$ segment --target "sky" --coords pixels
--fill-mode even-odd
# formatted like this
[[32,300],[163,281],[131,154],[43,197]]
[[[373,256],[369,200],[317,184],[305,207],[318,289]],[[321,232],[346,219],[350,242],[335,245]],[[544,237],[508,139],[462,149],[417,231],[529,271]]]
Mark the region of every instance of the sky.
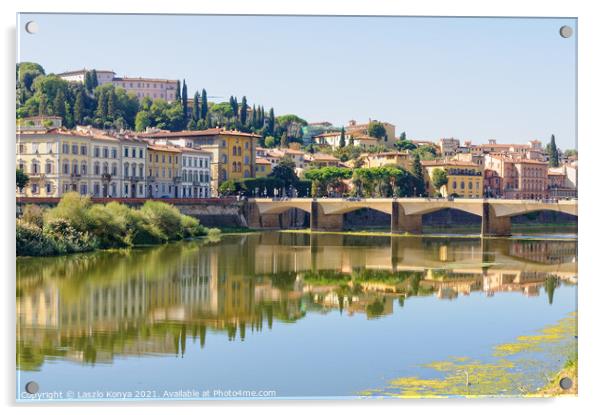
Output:
[[[39,62],[49,74],[84,68],[111,69],[119,76],[139,76],[186,80],[190,97],[204,87],[212,101],[227,101],[230,95],[247,97],[249,103],[273,107],[277,115],[295,113],[309,122],[328,121],[339,127],[353,119],[363,123],[371,118],[395,124],[397,136],[404,130],[410,139],[433,140],[448,136],[479,143],[495,138],[500,142],[525,142],[535,138],[547,143],[553,133],[560,148],[576,148],[576,74],[577,20],[570,18],[467,18],[260,16],[22,14],[18,19],[18,60]],[[560,37],[559,27],[570,25],[576,34],[569,38]],[[38,33],[31,35],[23,27],[31,19],[38,24]]]

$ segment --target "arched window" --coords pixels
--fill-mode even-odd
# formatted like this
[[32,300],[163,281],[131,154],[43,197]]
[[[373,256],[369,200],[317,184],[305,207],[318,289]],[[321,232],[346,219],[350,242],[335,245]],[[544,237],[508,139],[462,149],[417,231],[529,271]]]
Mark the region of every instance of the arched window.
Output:
[[222,163],[225,164],[228,162],[228,158],[226,154],[223,154],[222,157]]
[[74,160],[72,164],[72,174],[76,175],[80,173],[79,172],[77,160]]
[[[126,179],[129,175],[129,163],[124,163],[124,177],[126,177]],[[127,148],[126,149],[127,151]]]
[[109,166],[107,162],[103,163],[103,174],[109,174]]
[[87,164],[84,160],[81,164],[81,174],[83,175],[87,175]]
[[94,165],[94,174],[96,175],[100,175],[100,164],[99,162],[95,162]]
[[63,166],[63,174],[69,174],[69,163],[68,161],[64,161]]
[[50,161],[46,161],[45,168],[45,173],[47,174],[51,174],[52,172],[52,162]]
[[32,174],[38,174],[40,173],[40,169],[39,162],[36,160],[35,159],[32,163],[31,170]]

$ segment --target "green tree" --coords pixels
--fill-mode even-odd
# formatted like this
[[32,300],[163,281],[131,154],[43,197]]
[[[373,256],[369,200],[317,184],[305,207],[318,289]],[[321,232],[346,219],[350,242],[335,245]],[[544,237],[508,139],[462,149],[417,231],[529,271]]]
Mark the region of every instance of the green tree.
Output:
[[181,96],[182,94],[181,100],[182,104],[182,108],[184,121],[188,120],[188,102],[187,87],[185,79],[183,81]]
[[205,89],[202,89],[201,98],[200,118],[204,120],[207,118],[208,114],[208,105],[207,94]]
[[448,183],[448,178],[446,173],[443,169],[437,168],[436,167],[433,171],[432,176],[432,180],[433,186],[435,190],[439,191],[440,188]]
[[557,167],[560,165],[559,158],[559,154],[558,149],[555,142],[555,137],[552,133],[549,148],[549,163],[550,167]]
[[246,125],[247,121],[247,116],[248,106],[246,96],[243,96],[240,108],[240,123],[244,126]]
[[283,184],[286,188],[300,181],[295,172],[295,164],[293,160],[289,157],[283,157],[279,163],[279,164],[274,167],[272,171],[267,177],[273,177],[281,180]]
[[402,142],[407,140],[406,136],[406,132],[405,131],[401,133],[400,136],[399,140],[402,141]]
[[283,131],[280,141],[280,147],[283,148],[287,148],[288,146],[288,136],[286,130],[284,133]]
[[74,117],[74,122],[79,125],[81,125],[83,121],[84,113],[85,110],[84,105],[84,98],[83,93],[80,89],[77,94],[75,102],[73,111]]
[[268,116],[266,132],[267,135],[273,135],[274,133],[275,121],[274,112],[273,108],[270,108]]
[[59,116],[63,119],[65,119],[66,113],[66,104],[65,97],[64,93],[62,89],[59,89],[56,94],[53,103],[53,109],[54,115]]
[[42,116],[47,115],[48,112],[47,107],[47,97],[44,95],[42,95],[39,99],[38,111],[38,115]]
[[92,90],[99,86],[99,83],[96,69],[93,69],[91,73],[91,80]]
[[94,91],[94,87],[92,78],[92,74],[90,71],[86,71],[84,77],[84,86],[86,91],[90,93],[91,93]]
[[276,139],[272,136],[267,136],[264,141],[264,145],[269,148],[272,148],[276,146]]
[[149,112],[145,111],[146,110],[141,110],[136,114],[135,121],[135,127],[136,131],[145,131],[147,127],[151,126],[151,122],[152,122]]
[[381,122],[375,121],[370,121],[370,122],[368,126],[368,135],[375,138],[382,139],[386,138],[386,131],[384,126]]
[[339,141],[339,148],[344,148],[346,144],[345,137],[345,131],[344,126],[341,130]]
[[29,181],[29,176],[22,170],[17,168],[16,171],[16,186],[21,192],[28,183]]
[[200,95],[197,90],[194,95],[193,102],[193,107],[192,118],[195,122],[195,123],[199,121],[200,117]]
[[176,86],[175,97],[175,101],[177,101],[177,102],[181,101],[181,84],[179,80],[177,80]]
[[106,117],[110,120],[114,120],[116,112],[115,94],[114,89],[112,89],[108,91],[107,96],[107,112]]
[[425,188],[423,171],[419,155],[414,153],[412,168],[412,172],[416,180],[416,194],[420,196],[424,194]]

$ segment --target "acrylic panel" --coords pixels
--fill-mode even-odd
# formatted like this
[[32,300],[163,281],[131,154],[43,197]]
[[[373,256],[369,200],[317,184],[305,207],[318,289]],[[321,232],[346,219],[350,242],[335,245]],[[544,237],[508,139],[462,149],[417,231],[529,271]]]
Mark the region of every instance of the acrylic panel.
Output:
[[47,14],[25,13],[17,15],[16,125],[16,374],[17,401],[364,399],[444,397],[518,397],[577,395],[577,143],[576,106],[577,18],[550,18]]

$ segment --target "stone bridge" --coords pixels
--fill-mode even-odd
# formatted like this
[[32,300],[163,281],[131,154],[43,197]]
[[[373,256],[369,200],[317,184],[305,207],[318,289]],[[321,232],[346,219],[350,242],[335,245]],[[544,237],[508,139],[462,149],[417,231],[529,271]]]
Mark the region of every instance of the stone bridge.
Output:
[[295,198],[286,200],[270,199],[249,199],[247,209],[247,221],[250,228],[283,228],[281,215],[291,209],[298,209],[310,214],[310,229],[320,231],[342,231],[344,223],[344,214],[360,209],[367,208],[388,214],[391,218],[391,232],[399,233],[422,234],[422,215],[444,209],[454,209],[480,216],[482,220],[481,232],[483,236],[509,236],[511,232],[511,217],[539,211],[555,211],[577,216],[578,212],[578,205],[576,200],[550,202],[546,201],[494,199],[453,199],[406,198],[392,199],[379,198],[354,200],[340,199],[318,199]]

